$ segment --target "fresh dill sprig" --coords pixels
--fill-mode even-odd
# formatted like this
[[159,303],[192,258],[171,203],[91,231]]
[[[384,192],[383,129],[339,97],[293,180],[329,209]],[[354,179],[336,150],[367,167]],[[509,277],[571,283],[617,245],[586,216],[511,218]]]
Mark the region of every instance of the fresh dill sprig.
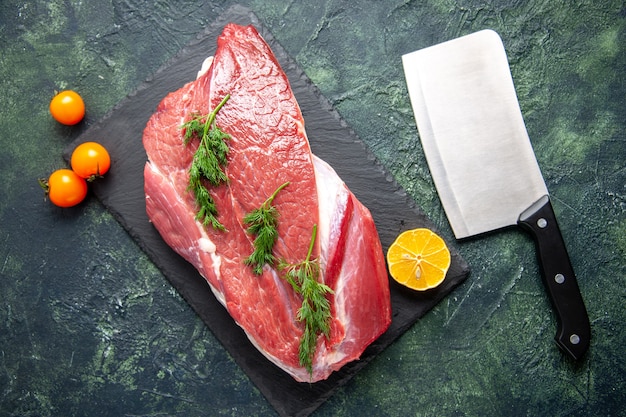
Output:
[[330,320],[331,316],[330,303],[326,295],[334,293],[332,289],[323,283],[319,282],[320,268],[319,261],[311,258],[317,231],[317,225],[314,225],[310,244],[306,260],[296,264],[288,264],[283,261],[278,267],[286,271],[285,278],[293,288],[295,292],[302,296],[302,305],[297,314],[298,321],[304,322],[304,332],[300,341],[299,352],[299,363],[306,368],[308,372],[312,375],[312,365],[317,343],[317,336],[322,333],[328,339],[330,334]]
[[211,185],[217,186],[229,180],[223,169],[227,163],[227,154],[229,150],[226,141],[230,139],[229,135],[216,126],[215,119],[218,112],[231,96],[227,94],[213,111],[206,116],[196,115],[190,120],[183,124],[185,145],[189,144],[192,139],[199,138],[200,144],[194,155],[189,172],[188,190],[193,191],[196,202],[199,208],[195,218],[206,226],[210,224],[215,230],[225,231],[225,227],[217,220],[218,211],[214,201],[209,191],[202,180],[207,179]]
[[247,232],[255,236],[253,245],[255,250],[249,257],[244,260],[245,265],[252,266],[255,274],[260,275],[265,264],[273,266],[276,260],[273,254],[273,248],[278,236],[277,225],[278,227],[278,210],[271,204],[278,193],[290,183],[286,182],[275,190],[273,194],[258,208],[245,215],[243,221],[244,225],[247,225]]

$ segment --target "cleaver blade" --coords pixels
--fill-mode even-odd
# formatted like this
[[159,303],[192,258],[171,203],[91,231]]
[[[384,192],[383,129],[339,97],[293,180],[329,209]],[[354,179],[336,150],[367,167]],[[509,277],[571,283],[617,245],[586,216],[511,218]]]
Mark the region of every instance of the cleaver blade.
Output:
[[411,103],[426,159],[443,206],[456,238],[461,239],[511,226],[518,225],[528,231],[535,240],[544,283],[556,315],[558,328],[555,339],[559,347],[575,359],[582,359],[589,346],[591,333],[588,316],[550,200],[549,194],[536,159],[525,125],[517,98],[504,46],[499,35],[491,29],[477,32],[401,56]]

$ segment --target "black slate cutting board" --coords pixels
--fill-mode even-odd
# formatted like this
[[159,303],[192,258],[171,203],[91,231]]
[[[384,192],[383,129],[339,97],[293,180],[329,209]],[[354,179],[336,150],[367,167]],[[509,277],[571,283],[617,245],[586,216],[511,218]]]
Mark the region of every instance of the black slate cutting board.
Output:
[[143,187],[143,168],[147,158],[141,142],[143,128],[162,98],[195,78],[203,60],[214,53],[217,38],[226,23],[253,24],[270,45],[288,76],[304,117],[312,151],[331,165],[354,193],[371,210],[385,251],[401,231],[418,227],[434,228],[434,226],[368,151],[294,62],[248,9],[237,5],[221,15],[137,90],[121,102],[106,116],[87,130],[66,149],[64,155],[67,160],[75,146],[86,141],[97,141],[109,149],[112,159],[112,168],[105,178],[92,184],[93,192],[145,252],[212,331],[281,416],[305,416],[311,413],[369,362],[466,278],[470,272],[466,263],[453,248],[452,263],[445,281],[436,289],[421,293],[415,293],[404,289],[390,280],[393,321],[387,332],[367,348],[361,359],[345,366],[327,380],[312,384],[298,383],[267,360],[253,347],[244,334],[214,297],[204,280],[193,267],[169,248],[149,222],[145,210]]

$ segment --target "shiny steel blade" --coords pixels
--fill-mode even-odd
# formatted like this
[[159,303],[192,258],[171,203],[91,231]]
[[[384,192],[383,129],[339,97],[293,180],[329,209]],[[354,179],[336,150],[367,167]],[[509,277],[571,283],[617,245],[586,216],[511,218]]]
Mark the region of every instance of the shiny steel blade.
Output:
[[543,196],[548,194],[529,139],[518,102],[504,47],[498,34],[490,29],[472,34],[404,55],[402,59],[412,106],[426,158],[446,214],[457,238],[462,238],[517,224],[520,214]]

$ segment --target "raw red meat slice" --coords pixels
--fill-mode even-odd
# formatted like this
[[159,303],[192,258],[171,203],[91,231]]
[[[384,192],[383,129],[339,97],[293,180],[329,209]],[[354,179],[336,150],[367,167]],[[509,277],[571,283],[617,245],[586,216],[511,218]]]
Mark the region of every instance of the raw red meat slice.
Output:
[[[298,381],[313,382],[324,379],[347,363],[359,358],[365,348],[385,331],[390,323],[391,310],[386,267],[376,228],[369,212],[347,188],[332,168],[311,153],[301,113],[288,81],[269,47],[252,26],[244,27],[228,24],[219,38],[216,53],[208,69],[195,80],[164,98],[145,128],[143,140],[148,157],[144,172],[147,214],[168,245],[196,267],[207,281],[215,295],[261,353]],[[245,214],[258,207],[282,184],[289,183],[272,202],[279,212],[279,239],[275,247],[275,256],[293,263],[305,260],[314,224],[319,228],[314,255],[320,259],[323,281],[334,290],[330,297],[332,317],[330,338],[319,336],[311,374],[299,363],[298,350],[304,326],[295,318],[302,301],[277,270],[266,266],[262,275],[256,275],[242,262],[253,250],[253,238],[246,233],[242,220]],[[230,135],[227,173],[230,183],[210,189],[219,211],[218,219],[228,231],[222,232],[207,228],[195,220],[196,206],[192,193],[187,190],[188,172],[197,143],[184,146],[180,127],[193,113],[206,114],[218,104],[227,93],[232,96],[217,115],[217,125]]]

